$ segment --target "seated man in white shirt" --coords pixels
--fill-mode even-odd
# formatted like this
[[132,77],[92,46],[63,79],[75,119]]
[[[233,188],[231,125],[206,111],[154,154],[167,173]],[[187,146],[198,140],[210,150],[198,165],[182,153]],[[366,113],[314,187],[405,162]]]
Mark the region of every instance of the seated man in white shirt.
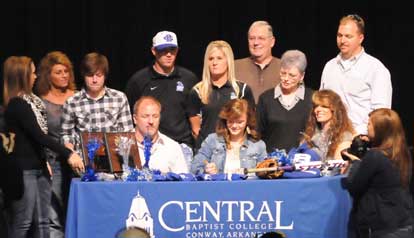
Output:
[[176,141],[159,132],[159,128],[161,112],[161,105],[158,100],[150,96],[143,96],[138,100],[137,100],[134,106],[134,113],[133,117],[135,125],[135,135],[138,145],[141,162],[142,166],[145,164],[144,147],[143,142],[145,134],[152,138],[152,143],[150,159],[148,164],[150,169],[155,170],[159,170],[163,173],[171,172],[178,173],[188,173],[188,168],[180,145]]

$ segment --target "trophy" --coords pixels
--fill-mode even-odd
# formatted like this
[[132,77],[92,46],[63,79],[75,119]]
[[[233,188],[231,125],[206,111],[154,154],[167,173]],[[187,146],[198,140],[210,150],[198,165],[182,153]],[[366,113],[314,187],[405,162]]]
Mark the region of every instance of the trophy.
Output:
[[123,180],[126,180],[128,176],[134,168],[129,167],[129,161],[131,145],[134,143],[134,140],[126,136],[119,136],[115,138],[115,140],[116,150],[121,157],[122,159],[122,168],[123,172],[122,177]]

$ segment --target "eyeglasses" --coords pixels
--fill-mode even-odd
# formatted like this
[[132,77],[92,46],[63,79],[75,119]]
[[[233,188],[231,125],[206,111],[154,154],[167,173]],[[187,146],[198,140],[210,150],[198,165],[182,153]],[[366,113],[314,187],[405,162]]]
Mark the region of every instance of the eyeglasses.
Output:
[[295,80],[299,78],[300,74],[295,74],[289,73],[282,71],[280,73],[280,78],[285,79]]

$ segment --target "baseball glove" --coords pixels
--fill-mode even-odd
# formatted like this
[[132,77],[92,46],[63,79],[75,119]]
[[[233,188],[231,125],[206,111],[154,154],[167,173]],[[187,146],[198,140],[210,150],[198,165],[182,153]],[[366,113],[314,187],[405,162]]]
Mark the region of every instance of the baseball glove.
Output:
[[280,177],[283,175],[284,171],[280,169],[277,169],[278,168],[278,164],[276,160],[274,159],[265,159],[257,164],[256,169],[258,169],[273,168],[278,170],[268,171],[260,171],[256,172],[256,176],[257,176],[262,179],[275,179]]

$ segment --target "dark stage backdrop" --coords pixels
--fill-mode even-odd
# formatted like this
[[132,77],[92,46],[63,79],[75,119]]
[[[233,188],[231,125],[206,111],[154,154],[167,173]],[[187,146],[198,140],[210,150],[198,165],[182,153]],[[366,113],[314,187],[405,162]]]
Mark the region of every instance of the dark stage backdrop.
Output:
[[402,117],[408,136],[408,140],[412,144],[413,130],[412,93],[410,86],[414,63],[412,58],[414,53],[412,39],[414,28],[414,19],[407,1],[326,1],[284,1],[268,0],[240,1],[208,0],[130,0],[105,1],[71,0],[16,0],[1,2],[0,24],[1,28],[0,63],[12,55],[27,55],[33,58],[37,64],[48,51],[61,50],[68,54],[74,64],[77,77],[77,84],[81,86],[78,70],[80,60],[87,52],[98,51],[106,55],[110,62],[109,86],[123,91],[128,78],[137,70],[153,62],[150,50],[152,37],[160,30],[170,30],[177,33],[180,47],[178,63],[194,71],[197,75],[201,74],[204,49],[210,41],[220,39],[228,41],[232,46],[236,58],[246,57],[248,53],[246,34],[249,26],[254,20],[265,19],[273,25],[276,38],[276,45],[272,53],[279,57],[287,49],[299,49],[306,53],[309,63],[305,80],[306,84],[315,89],[319,88],[320,77],[324,64],[338,53],[336,46],[336,31],[340,17],[346,14],[357,13],[366,20],[366,35],[364,44],[366,51],[381,60],[391,72],[393,85],[393,108],[399,112]]

